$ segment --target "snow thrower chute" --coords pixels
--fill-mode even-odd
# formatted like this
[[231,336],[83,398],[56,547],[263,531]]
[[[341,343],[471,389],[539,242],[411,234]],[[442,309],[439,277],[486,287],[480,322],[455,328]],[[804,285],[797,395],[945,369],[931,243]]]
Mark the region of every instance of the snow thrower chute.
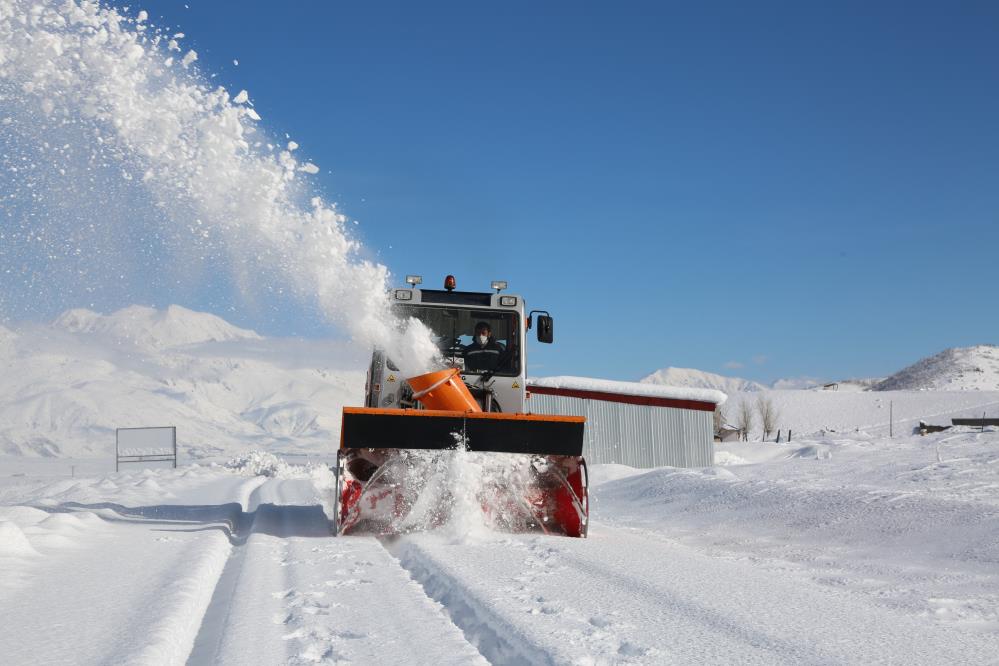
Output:
[[485,524],[500,531],[541,533],[585,537],[588,520],[587,474],[582,452],[585,418],[577,416],[558,416],[483,411],[457,370],[452,368],[407,379],[414,408],[344,408],[338,464],[335,527],[337,534],[393,534],[432,529],[449,522],[457,511],[467,510],[470,502]]

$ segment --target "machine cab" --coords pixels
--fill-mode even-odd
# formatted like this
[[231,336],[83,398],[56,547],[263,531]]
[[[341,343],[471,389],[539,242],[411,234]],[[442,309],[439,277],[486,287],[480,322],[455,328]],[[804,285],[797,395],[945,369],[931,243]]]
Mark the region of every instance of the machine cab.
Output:
[[[443,290],[422,289],[417,287],[423,280],[417,276],[407,276],[408,287],[394,289],[391,295],[395,311],[400,318],[414,317],[430,328],[446,365],[459,369],[463,380],[484,411],[524,412],[526,363],[525,329],[529,326],[521,296],[502,293],[506,282],[492,282],[494,293],[457,291],[452,277],[448,276]],[[414,408],[411,391],[390,359],[376,350],[368,374],[366,407]],[[550,342],[551,322],[539,316],[539,341]],[[487,330],[489,334],[485,346],[476,340],[476,334]]]

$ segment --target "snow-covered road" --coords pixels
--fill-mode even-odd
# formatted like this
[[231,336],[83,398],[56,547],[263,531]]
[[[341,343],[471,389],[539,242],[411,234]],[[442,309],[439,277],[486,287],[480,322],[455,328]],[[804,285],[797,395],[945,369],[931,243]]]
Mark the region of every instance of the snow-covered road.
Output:
[[[595,518],[588,539],[492,534],[458,539],[452,534],[420,534],[388,539],[330,536],[327,516],[329,481],[322,470],[282,469],[277,478],[213,467],[132,472],[79,480],[24,479],[0,488],[0,649],[3,663],[153,664],[444,663],[606,664],[617,663],[999,663],[999,628],[996,621],[996,506],[979,501],[961,503],[941,493],[925,498],[836,485],[835,469],[854,475],[845,454],[840,468],[828,467],[820,485],[810,472],[822,459],[801,460],[810,443],[780,468],[796,479],[770,479],[767,465],[711,470],[597,470],[594,491]],[[991,444],[970,435],[961,456],[932,476],[930,486],[960,471],[961,488],[986,488],[999,467]],[[949,543],[909,553],[907,543],[927,539],[939,517],[952,523],[938,527]],[[892,517],[883,525],[874,514]]]

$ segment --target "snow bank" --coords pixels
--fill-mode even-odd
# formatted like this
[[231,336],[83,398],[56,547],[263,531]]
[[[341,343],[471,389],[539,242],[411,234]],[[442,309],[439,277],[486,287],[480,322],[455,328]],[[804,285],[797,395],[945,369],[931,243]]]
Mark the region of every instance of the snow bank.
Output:
[[13,522],[0,520],[0,557],[5,556],[14,556],[37,555],[37,551],[33,548],[22,530]]
[[324,463],[290,464],[280,457],[268,452],[256,450],[239,455],[224,463],[221,467],[229,471],[245,476],[260,476],[286,480],[291,479],[304,479],[309,480],[322,497],[331,496],[335,485],[335,476],[329,465]]
[[683,387],[665,386],[655,384],[628,382],[569,376],[556,376],[554,377],[528,378],[528,391],[533,386],[549,388],[614,393],[633,396],[662,398],[708,402],[718,405],[724,404],[727,398],[726,394],[719,390]]
[[252,451],[240,455],[224,463],[224,468],[249,476],[262,476],[284,478],[290,478],[301,475],[301,469],[289,465],[283,460],[272,454],[261,451]]

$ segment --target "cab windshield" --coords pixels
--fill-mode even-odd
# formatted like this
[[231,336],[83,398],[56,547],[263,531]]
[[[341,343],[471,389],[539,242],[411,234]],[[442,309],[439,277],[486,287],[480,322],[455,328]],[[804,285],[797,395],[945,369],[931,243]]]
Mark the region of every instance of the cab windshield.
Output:
[[[416,317],[435,333],[435,340],[445,359],[461,369],[464,374],[490,374],[502,376],[519,376],[519,349],[520,345],[519,328],[520,317],[516,312],[492,310],[470,310],[442,307],[415,306],[400,306],[397,313],[403,317]],[[491,336],[486,345],[481,345],[475,338],[476,327],[483,323],[487,324],[491,331]]]

